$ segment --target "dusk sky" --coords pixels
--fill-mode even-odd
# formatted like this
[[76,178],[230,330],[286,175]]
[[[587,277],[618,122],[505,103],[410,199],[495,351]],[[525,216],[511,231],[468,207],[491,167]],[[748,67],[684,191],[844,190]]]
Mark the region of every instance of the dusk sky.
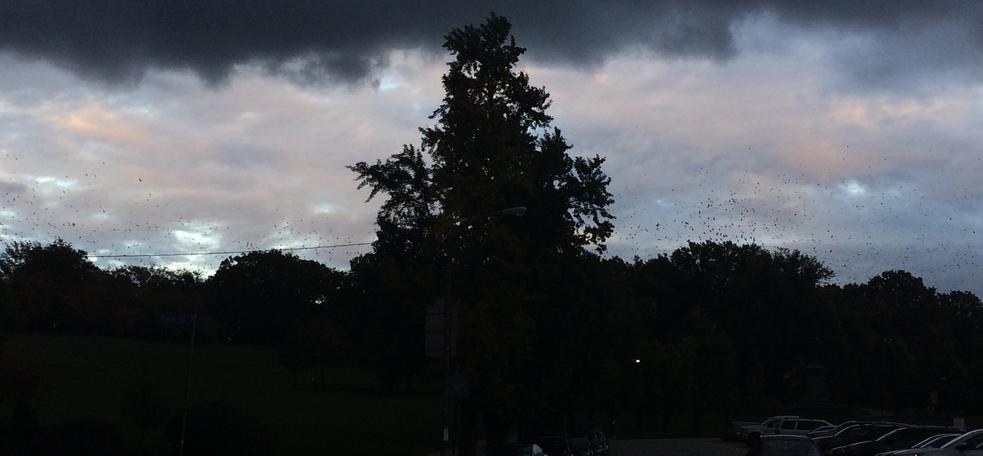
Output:
[[[818,257],[836,272],[836,282],[863,281],[887,269],[907,269],[940,290],[963,289],[983,293],[983,21],[983,2],[669,1],[406,2],[383,0],[351,2],[262,0],[242,2],[0,0],[0,241],[64,239],[94,255],[253,249],[373,241],[377,201],[367,202],[346,165],[383,158],[418,140],[443,95],[440,78],[450,57],[440,47],[444,33],[455,27],[482,22],[490,10],[510,18],[517,43],[529,49],[521,65],[536,86],[545,86],[553,98],[551,113],[576,154],[605,156],[615,199],[616,232],[608,243],[610,255],[649,258],[695,240],[727,240],[798,249]],[[222,255],[126,260],[212,271]],[[298,252],[341,269],[367,247]],[[95,264],[108,267],[121,262],[100,257]]]

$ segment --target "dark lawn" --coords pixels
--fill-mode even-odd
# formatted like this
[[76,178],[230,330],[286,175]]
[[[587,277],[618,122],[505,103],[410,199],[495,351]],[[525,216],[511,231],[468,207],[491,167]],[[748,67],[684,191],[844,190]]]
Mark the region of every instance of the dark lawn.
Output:
[[[335,386],[323,391],[293,388],[291,374],[278,365],[274,349],[201,344],[196,348],[192,403],[223,401],[259,419],[278,435],[280,454],[424,454],[432,443],[439,420],[439,401],[431,394],[393,395],[373,392],[373,378],[353,368],[338,368],[332,374]],[[2,356],[31,363],[41,370],[46,387],[36,406],[41,424],[56,424],[79,420],[105,420],[119,425],[133,441],[140,441],[140,433],[128,409],[159,410],[160,423],[144,437],[145,446],[153,453],[166,454],[170,447],[164,435],[164,421],[180,411],[183,403],[188,345],[171,343],[87,336],[10,335]]]

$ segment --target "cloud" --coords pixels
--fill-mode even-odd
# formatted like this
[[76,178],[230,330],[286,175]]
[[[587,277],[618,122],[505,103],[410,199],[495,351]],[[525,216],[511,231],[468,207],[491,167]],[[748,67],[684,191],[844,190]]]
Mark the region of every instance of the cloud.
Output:
[[904,268],[924,276],[929,283],[945,290],[956,288],[983,290],[968,279],[983,263],[976,253],[982,247],[976,233],[983,233],[983,195],[972,181],[982,175],[979,90],[963,85],[945,86],[928,94],[831,92],[839,78],[834,62],[841,42],[822,33],[794,36],[777,49],[759,43],[776,32],[773,21],[746,21],[734,31],[736,47],[746,50],[723,65],[700,61],[651,61],[638,54],[615,57],[588,75],[551,65],[528,65],[534,82],[545,84],[555,99],[552,113],[579,155],[605,155],[615,197],[616,233],[609,250],[624,257],[664,254],[689,240],[711,239],[761,243],[767,246],[795,248],[816,256],[836,270],[840,282],[863,281],[885,269]]
[[[69,131],[82,137],[114,144],[125,147],[130,146],[135,146],[148,141],[150,134],[148,128],[123,119],[119,114],[108,110],[97,104],[90,104],[67,112],[49,105],[41,109],[45,111],[54,111],[48,116],[48,120],[62,130]],[[130,114],[130,118],[136,117]]]
[[[865,93],[833,90],[843,81],[838,63],[846,44],[858,39],[822,26],[810,31],[790,20],[763,15],[735,22],[729,29],[734,53],[728,57],[652,59],[651,49],[626,50],[593,63],[591,72],[543,58],[522,61],[535,85],[544,85],[554,96],[551,112],[578,154],[607,156],[617,219],[610,252],[626,257],[664,253],[694,239],[756,241],[771,247],[796,247],[828,263],[843,281],[865,280],[886,269],[905,267],[941,289],[966,288],[983,293],[975,276],[983,265],[983,243],[983,195],[978,184],[983,173],[983,107],[978,86],[949,84],[923,93]],[[378,199],[366,205],[345,164],[384,157],[419,139],[418,127],[432,123],[428,116],[443,97],[440,76],[446,68],[425,49],[385,52],[375,73],[380,85],[297,85],[271,75],[262,65],[238,65],[221,90],[212,90],[187,71],[147,71],[140,84],[123,91],[73,79],[66,71],[41,61],[17,64],[11,56],[0,56],[0,178],[15,190],[0,199],[0,240],[63,238],[88,251],[106,254],[225,250],[372,241]],[[222,256],[127,259],[211,271]],[[363,248],[299,252],[303,256],[340,268]],[[890,30],[890,20],[866,26]]]
[[19,182],[12,182],[0,180],[0,192],[6,195],[12,193],[21,193],[26,191],[28,187],[24,184]]
[[979,69],[983,7],[977,2],[955,0],[931,2],[905,1],[847,1],[807,2],[788,0],[675,0],[582,2],[509,0],[493,2],[371,0],[359,1],[272,0],[152,1],[105,0],[81,3],[71,0],[0,0],[0,48],[27,58],[46,60],[86,78],[113,83],[136,83],[151,69],[191,70],[211,84],[220,84],[240,65],[255,64],[299,82],[358,82],[374,76],[378,69],[388,65],[387,56],[393,49],[416,49],[440,54],[441,37],[452,28],[477,23],[492,10],[512,19],[520,44],[529,47],[535,59],[593,66],[624,50],[639,49],[664,58],[691,57],[721,60],[737,54],[733,29],[747,18],[770,14],[780,21],[805,29],[833,29],[859,35],[857,49],[844,49],[840,60],[852,73],[851,80],[864,84],[898,84],[909,74],[942,71],[952,74],[970,74]]

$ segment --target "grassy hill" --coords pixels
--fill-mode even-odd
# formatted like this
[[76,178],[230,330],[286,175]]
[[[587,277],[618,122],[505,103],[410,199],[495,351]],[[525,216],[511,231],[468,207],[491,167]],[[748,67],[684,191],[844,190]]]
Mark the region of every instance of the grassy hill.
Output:
[[[290,374],[278,365],[275,351],[264,348],[198,344],[191,400],[193,404],[224,402],[255,417],[276,434],[281,454],[424,454],[431,444],[439,421],[439,401],[433,394],[387,395],[365,386],[374,384],[371,377],[353,368],[339,367],[333,372],[334,386],[324,391],[295,388]],[[41,425],[53,425],[83,420],[106,421],[117,425],[129,440],[137,442],[150,454],[168,454],[170,447],[164,432],[165,421],[182,410],[188,355],[188,345],[160,342],[84,336],[11,335],[4,346],[3,357],[36,367],[41,373],[43,388],[35,405]],[[140,414],[156,424],[142,436],[134,416]]]

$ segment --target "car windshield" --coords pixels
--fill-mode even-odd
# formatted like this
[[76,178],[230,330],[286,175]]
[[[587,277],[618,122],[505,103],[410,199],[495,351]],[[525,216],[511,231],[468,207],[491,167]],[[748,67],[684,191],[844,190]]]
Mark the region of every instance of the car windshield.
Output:
[[770,418],[763,423],[763,426],[768,427],[777,427],[782,420],[781,418]]
[[885,442],[895,441],[908,438],[916,432],[914,429],[899,428],[888,432],[878,437],[873,440]]
[[866,431],[870,426],[858,425],[851,425],[841,430],[834,435],[838,436],[859,435]]
[[944,444],[941,448],[957,448],[964,445],[968,448],[972,449],[983,448],[983,431],[974,431],[963,435]]
[[898,428],[892,427],[874,427],[865,433],[864,436],[865,440],[878,440],[883,436],[889,433],[893,432]]
[[933,428],[925,428],[915,427],[913,428],[901,429],[893,433],[887,435],[878,440],[888,440],[900,442],[905,442],[912,444],[935,436],[945,431],[945,429]]
[[934,437],[927,439],[920,447],[937,448],[941,447],[959,436],[958,434],[949,434],[951,435],[946,435]]
[[932,435],[917,443],[911,446],[911,448],[936,448],[940,447],[952,439],[959,436],[958,434],[939,434],[935,435]]

